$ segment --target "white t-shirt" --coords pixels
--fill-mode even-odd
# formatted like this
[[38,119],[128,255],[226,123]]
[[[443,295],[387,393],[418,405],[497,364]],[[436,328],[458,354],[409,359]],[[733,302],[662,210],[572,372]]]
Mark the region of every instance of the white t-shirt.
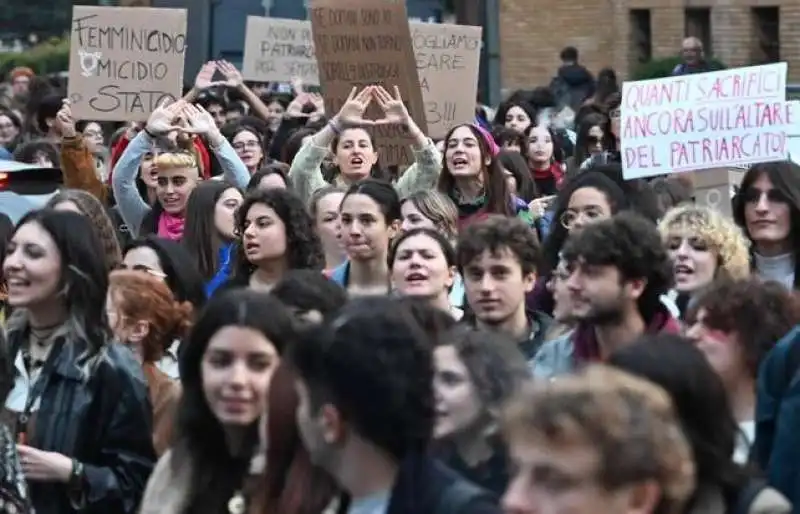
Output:
[[734,462],[741,464],[745,464],[748,462],[751,448],[755,438],[755,421],[739,422],[739,432],[733,457]]

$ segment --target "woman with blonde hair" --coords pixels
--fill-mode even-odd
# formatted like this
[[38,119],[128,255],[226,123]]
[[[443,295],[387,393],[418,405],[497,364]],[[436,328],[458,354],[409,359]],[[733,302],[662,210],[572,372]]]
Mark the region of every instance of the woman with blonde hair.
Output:
[[707,207],[688,204],[675,207],[667,212],[659,224],[659,229],[673,263],[674,288],[672,293],[682,314],[686,312],[691,302],[715,280],[719,278],[738,280],[750,277],[750,267],[749,242],[737,225],[718,211]]
[[180,393],[180,384],[158,369],[157,364],[173,340],[183,338],[188,333],[193,315],[193,308],[190,303],[177,301],[169,288],[162,280],[144,271],[132,270],[118,270],[111,273],[109,279],[109,288],[106,300],[106,311],[110,327],[119,341],[131,348],[141,364],[148,386],[150,400],[153,410],[153,445],[159,457],[172,445],[173,420]]
[[[144,129],[130,143],[117,164],[112,177],[112,185],[120,213],[132,236],[137,237],[142,234],[155,233],[160,237],[176,241],[182,239],[186,205],[191,192],[201,180],[199,164],[194,153],[183,151],[161,153],[154,158],[154,171],[157,175],[155,186],[156,203],[151,207],[140,195],[136,185],[136,177],[141,160],[152,148],[156,137],[165,135],[175,131],[202,134],[209,142],[209,146],[219,160],[226,181],[243,190],[251,178],[244,164],[216,126],[210,114],[201,108],[179,101],[167,106],[162,104],[151,114]],[[179,125],[185,119],[185,126]]]
[[[406,231],[418,228],[428,228],[441,233],[455,246],[458,235],[458,210],[454,202],[446,195],[436,190],[425,190],[411,194],[403,200],[401,206],[402,221],[401,230]],[[464,290],[463,281],[460,275],[456,274],[450,290],[449,299],[452,306],[460,309],[464,303]]]

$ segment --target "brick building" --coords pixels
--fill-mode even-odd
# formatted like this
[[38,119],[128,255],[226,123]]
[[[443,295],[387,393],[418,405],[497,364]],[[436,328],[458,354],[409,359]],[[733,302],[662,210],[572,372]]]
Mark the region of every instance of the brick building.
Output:
[[595,74],[604,66],[612,66],[621,78],[625,78],[638,63],[646,60],[677,55],[684,35],[696,36],[704,42],[707,54],[714,56],[729,66],[736,66],[782,61],[789,62],[789,82],[800,83],[800,0],[717,0],[713,2],[692,0],[501,0],[500,21],[502,67],[502,82],[504,90],[548,84],[559,64],[559,52],[564,46],[573,45],[579,50],[582,62]]

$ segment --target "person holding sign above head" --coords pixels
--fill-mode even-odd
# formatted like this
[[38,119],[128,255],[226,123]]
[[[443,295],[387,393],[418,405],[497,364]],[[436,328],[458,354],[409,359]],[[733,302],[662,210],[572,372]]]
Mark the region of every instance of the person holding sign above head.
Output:
[[[247,186],[250,176],[246,167],[233,148],[221,134],[210,114],[204,109],[179,101],[169,105],[163,103],[150,116],[145,127],[130,143],[118,162],[113,174],[112,185],[121,215],[134,237],[144,233],[156,233],[161,237],[173,240],[181,240],[183,231],[185,210],[189,195],[200,180],[197,160],[189,152],[170,152],[160,154],[153,160],[157,175],[156,189],[157,202],[152,207],[143,200],[137,189],[135,180],[142,158],[152,148],[156,138],[176,131],[201,134],[210,142],[210,147],[217,157],[224,172],[224,178],[242,190]],[[179,125],[181,118],[186,120],[185,125]]]
[[[359,91],[354,87],[340,110],[323,129],[313,136],[299,151],[292,162],[289,175],[294,191],[306,202],[314,192],[328,185],[324,178],[320,167],[330,149],[334,155],[334,163],[339,171],[333,183],[342,186],[348,186],[379,171],[377,147],[367,127],[379,125],[399,125],[405,127],[414,142],[412,148],[416,162],[400,177],[395,186],[400,196],[405,197],[416,191],[433,188],[441,168],[441,156],[433,141],[426,136],[410,116],[397,87],[394,88],[394,97],[380,85],[372,85]],[[382,120],[370,120],[364,118],[366,110],[372,102],[376,102],[386,115]]]

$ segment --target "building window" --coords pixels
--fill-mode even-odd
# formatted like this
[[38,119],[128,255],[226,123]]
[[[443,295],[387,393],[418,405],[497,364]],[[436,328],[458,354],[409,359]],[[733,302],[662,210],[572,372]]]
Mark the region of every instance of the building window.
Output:
[[694,37],[700,40],[703,45],[704,52],[706,56],[712,56],[713,52],[711,44],[711,10],[708,8],[690,8],[685,10],[685,24],[684,31],[685,37]]
[[753,45],[751,59],[754,64],[763,64],[780,62],[780,35],[779,31],[780,9],[777,7],[754,7],[751,12],[753,31]]
[[632,9],[629,14],[630,26],[630,62],[635,65],[649,61],[652,57],[652,40],[651,13],[650,9]]

